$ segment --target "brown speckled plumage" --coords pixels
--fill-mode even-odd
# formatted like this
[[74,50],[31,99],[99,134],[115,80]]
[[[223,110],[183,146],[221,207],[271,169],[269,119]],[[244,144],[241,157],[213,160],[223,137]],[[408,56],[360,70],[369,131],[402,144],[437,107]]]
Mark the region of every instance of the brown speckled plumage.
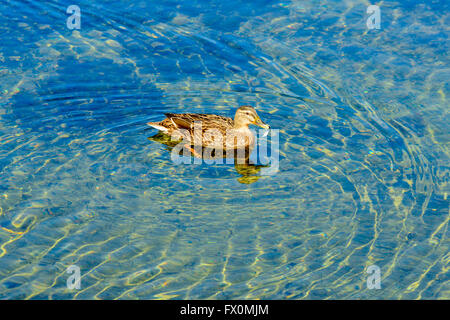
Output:
[[149,125],[167,134],[188,142],[192,145],[200,145],[212,148],[233,149],[251,146],[254,144],[255,139],[248,127],[249,124],[255,124],[265,128],[269,127],[262,122],[253,107],[248,106],[244,106],[237,109],[234,121],[232,118],[211,114],[202,114],[186,113],[182,114],[166,113],[166,119],[159,122],[148,122]]

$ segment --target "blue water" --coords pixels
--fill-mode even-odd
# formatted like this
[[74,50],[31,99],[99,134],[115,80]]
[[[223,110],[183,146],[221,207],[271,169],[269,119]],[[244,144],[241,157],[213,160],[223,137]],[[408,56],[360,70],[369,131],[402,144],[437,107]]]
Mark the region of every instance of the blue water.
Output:
[[[367,29],[367,1],[122,1],[69,1],[3,0],[0,9],[0,299],[450,299],[449,206],[449,36],[450,14],[448,1],[380,1],[381,29]],[[257,167],[243,170],[231,165],[175,165],[165,144],[148,139],[158,133],[145,122],[162,120],[164,112],[201,112],[232,116],[239,105],[253,105],[262,119],[279,131],[279,172],[263,176]],[[68,30],[66,8],[74,3],[81,8],[81,29]],[[367,287],[368,266],[379,266],[381,290]],[[69,265],[80,267],[81,289],[68,289]]]

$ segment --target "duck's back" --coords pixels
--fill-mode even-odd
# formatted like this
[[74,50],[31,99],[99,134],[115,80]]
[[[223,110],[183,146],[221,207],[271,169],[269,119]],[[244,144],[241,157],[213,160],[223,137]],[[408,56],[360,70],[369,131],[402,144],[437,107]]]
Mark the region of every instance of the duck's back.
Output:
[[234,121],[231,118],[212,114],[201,114],[187,113],[183,114],[165,113],[167,118],[162,121],[161,124],[169,129],[175,130],[178,129],[182,129],[193,130],[197,122],[199,127],[201,123],[202,132],[203,132],[209,129],[214,129],[225,130],[233,128]]

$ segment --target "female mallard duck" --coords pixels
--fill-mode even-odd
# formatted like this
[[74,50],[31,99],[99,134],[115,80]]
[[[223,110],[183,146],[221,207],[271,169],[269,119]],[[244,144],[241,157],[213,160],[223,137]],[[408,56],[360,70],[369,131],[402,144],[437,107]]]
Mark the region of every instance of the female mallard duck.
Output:
[[270,129],[268,125],[262,122],[254,108],[250,106],[242,106],[236,110],[234,120],[227,117],[211,114],[195,114],[191,113],[181,114],[165,113],[167,118],[159,122],[148,122],[147,124],[173,137],[184,140],[186,144],[226,150],[231,149],[247,148],[253,146],[255,138],[248,126],[252,124],[259,126],[265,129]]

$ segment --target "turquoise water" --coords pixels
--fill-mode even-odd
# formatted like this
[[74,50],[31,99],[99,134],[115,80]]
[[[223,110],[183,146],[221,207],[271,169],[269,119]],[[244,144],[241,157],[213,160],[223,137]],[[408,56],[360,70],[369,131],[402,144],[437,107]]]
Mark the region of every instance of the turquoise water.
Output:
[[[450,18],[448,1],[381,1],[381,29],[367,30],[367,1],[122,1],[2,1],[0,9],[0,299],[446,299],[450,299],[449,206],[449,32]],[[239,170],[232,165],[174,165],[166,146],[148,138],[157,134],[145,122],[161,120],[164,112],[203,112],[232,116],[237,106],[253,105],[263,120],[279,131],[280,167],[275,175],[261,175],[258,170]],[[81,29],[68,30],[66,8],[74,3],[81,8]],[[368,289],[366,269],[373,264],[381,270],[381,289]],[[69,265],[80,266],[81,289],[67,289]]]

